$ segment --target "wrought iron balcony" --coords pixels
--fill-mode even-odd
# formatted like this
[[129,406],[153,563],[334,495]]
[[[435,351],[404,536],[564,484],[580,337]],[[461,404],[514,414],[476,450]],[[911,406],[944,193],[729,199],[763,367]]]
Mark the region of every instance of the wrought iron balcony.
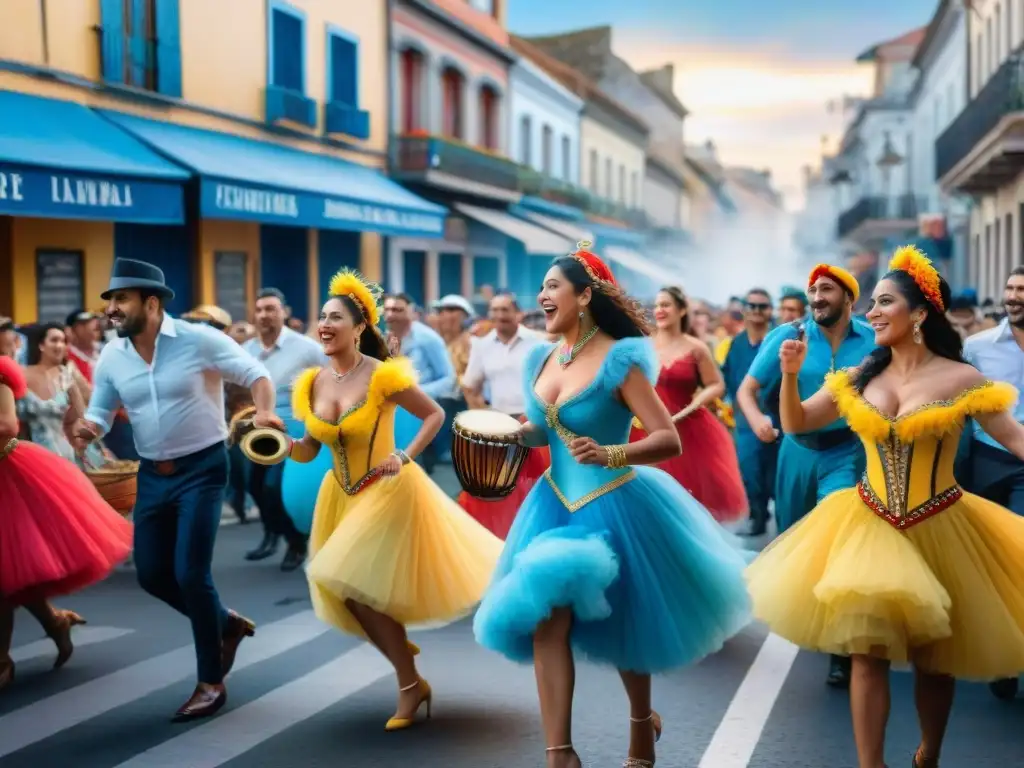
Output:
[[406,180],[485,194],[504,199],[519,199],[519,169],[515,163],[495,153],[450,139],[433,136],[404,135],[396,137],[391,154],[392,175]]
[[[938,138],[935,144],[936,178],[943,179],[956,170],[955,177],[947,180],[944,186],[967,193],[993,189],[1010,180],[1024,167],[1024,54],[1019,49],[1004,62],[976,96]],[[973,154],[979,156],[965,167],[960,167]],[[1015,115],[1019,120],[1006,120]]]
[[266,87],[265,98],[266,122],[273,123],[283,120],[312,128],[317,125],[316,102],[301,92],[273,85]]
[[339,134],[366,141],[370,136],[370,116],[369,111],[359,109],[350,105],[334,101],[324,103],[324,126],[326,134]]
[[601,198],[585,189],[569,182],[552,178],[528,166],[519,166],[519,188],[523,195],[528,195],[542,198],[551,202],[571,206],[591,215],[615,220],[639,229],[646,228],[649,222],[644,211]]
[[864,225],[879,221],[882,229],[899,230],[912,221],[916,223],[917,216],[923,207],[916,196],[909,194],[894,197],[876,196],[863,197],[852,206],[840,214],[837,225],[837,235],[841,238],[853,233]]

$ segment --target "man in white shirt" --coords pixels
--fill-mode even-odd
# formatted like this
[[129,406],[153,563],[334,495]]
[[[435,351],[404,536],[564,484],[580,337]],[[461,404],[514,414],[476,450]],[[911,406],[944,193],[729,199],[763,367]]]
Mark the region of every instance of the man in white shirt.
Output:
[[159,268],[144,262],[117,258],[108,290],[101,297],[108,302],[107,314],[119,337],[105,346],[94,372],[94,388],[86,413],[71,429],[78,449],[107,432],[116,411],[123,405],[132,426],[136,448],[141,458],[133,517],[135,527],[134,560],[139,582],[144,589],[190,619],[196,651],[198,684],[189,700],[174,714],[175,723],[214,715],[226,702],[225,676],[232,667],[239,643],[256,632],[254,623],[223,606],[213,582],[211,565],[228,476],[223,379],[250,388],[256,408],[254,426],[285,428],[274,412],[274,390],[267,370],[224,334],[208,327],[172,318],[163,307],[174,296]]
[[[329,364],[320,344],[310,337],[303,335],[287,326],[288,310],[284,294],[276,288],[265,288],[257,295],[255,311],[257,336],[243,343],[243,349],[257,359],[266,367],[275,386],[277,415],[281,418],[293,438],[300,439],[304,434],[304,426],[293,419],[291,404],[292,385],[296,377],[307,368],[324,366]],[[275,554],[282,536],[289,546],[281,564],[282,571],[293,571],[303,563],[306,551],[306,538],[295,526],[287,512],[282,499],[282,485],[285,463],[269,466],[252,463],[249,468],[249,491],[259,510],[264,529],[264,536],[260,545],[246,554],[246,559],[253,561],[263,560]]]
[[494,328],[471,347],[468,365],[461,382],[467,401],[471,408],[487,407],[483,392],[485,383],[489,390],[490,407],[517,418],[523,415],[525,408],[523,374],[526,357],[530,350],[543,340],[539,334],[519,324],[518,320],[519,308],[514,295],[503,292],[495,295],[489,303],[488,316]]

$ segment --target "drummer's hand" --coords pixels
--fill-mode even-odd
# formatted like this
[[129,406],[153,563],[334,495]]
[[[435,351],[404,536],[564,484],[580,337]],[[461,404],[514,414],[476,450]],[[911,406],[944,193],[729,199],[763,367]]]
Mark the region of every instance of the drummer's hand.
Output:
[[602,466],[606,466],[608,462],[608,454],[605,448],[600,445],[594,440],[588,437],[579,437],[570,442],[569,447],[571,454],[576,461],[581,464],[593,464]]
[[66,435],[76,451],[82,451],[90,444],[99,438],[100,432],[100,427],[96,424],[90,421],[83,419],[77,419],[67,430]]
[[378,473],[383,477],[392,477],[398,475],[402,468],[403,463],[400,457],[396,454],[390,454],[377,468]]
[[281,431],[286,431],[285,425],[281,418],[272,412],[257,412],[252,419],[253,426],[257,428],[269,428]]

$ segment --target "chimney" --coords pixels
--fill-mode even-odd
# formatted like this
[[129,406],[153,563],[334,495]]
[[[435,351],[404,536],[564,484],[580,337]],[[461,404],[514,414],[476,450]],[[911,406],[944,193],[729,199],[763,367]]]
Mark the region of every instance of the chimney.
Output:
[[674,64],[668,63],[657,69],[643,73],[655,87],[668,93],[672,93],[674,89]]

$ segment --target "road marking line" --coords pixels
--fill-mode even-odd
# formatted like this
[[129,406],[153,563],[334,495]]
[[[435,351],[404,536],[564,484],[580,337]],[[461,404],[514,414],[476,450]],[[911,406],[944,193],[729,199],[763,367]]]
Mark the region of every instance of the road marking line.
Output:
[[[0,759],[98,716],[195,675],[195,657],[193,645],[189,645],[140,662],[41,700],[0,717]],[[234,671],[254,665],[304,644],[327,632],[329,628],[317,619],[311,609],[259,627],[255,638],[242,646]]]
[[393,668],[378,652],[368,645],[362,645],[309,673],[277,688],[256,700],[217,716],[207,722],[135,756],[115,768],[217,768],[254,749],[262,743],[393,673]]
[[735,694],[697,768],[747,768],[779,695],[799,652],[797,646],[774,634],[769,634]]
[[[133,633],[135,630],[100,626],[93,627],[85,626],[73,628],[72,638],[76,648],[108,641]],[[56,652],[54,642],[49,639],[41,639],[15,648],[11,653],[12,660],[16,663],[22,663],[31,659],[52,655]]]

